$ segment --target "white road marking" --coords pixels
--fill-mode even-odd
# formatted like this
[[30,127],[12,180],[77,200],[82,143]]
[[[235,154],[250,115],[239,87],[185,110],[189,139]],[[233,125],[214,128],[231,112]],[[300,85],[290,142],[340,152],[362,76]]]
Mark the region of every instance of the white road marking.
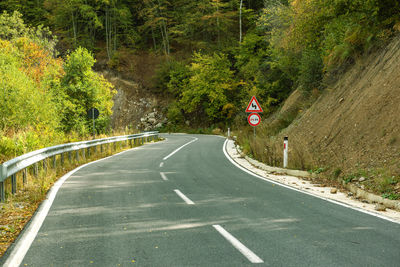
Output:
[[221,226],[219,225],[213,225],[214,228],[229,242],[238,250],[252,263],[262,263],[265,262],[244,245]]
[[223,146],[223,151],[227,159],[238,168],[247,173],[255,177],[273,184],[281,186],[291,190],[295,191],[312,196],[341,206],[358,211],[363,213],[383,219],[397,224],[400,224],[400,222],[397,221],[387,217],[356,207],[352,206],[348,204],[331,199],[316,195],[310,192],[305,191],[277,182],[264,177],[258,175],[243,167],[233,160],[228,154],[226,150],[228,139],[226,139]]
[[187,197],[180,191],[176,189],[173,191],[180,197],[189,205],[194,205],[195,203]]
[[87,166],[110,158],[127,152],[131,150],[140,150],[138,147],[115,154],[111,156],[94,161],[81,166],[71,171],[59,179],[52,187],[47,195],[47,199],[43,201],[33,218],[29,226],[14,247],[11,252],[4,264],[4,266],[13,267],[18,267],[22,262],[25,256],[36,237],[53,203],[55,198],[58,191],[66,180],[72,175],[79,170]]
[[164,172],[160,172],[160,174],[163,180],[165,181],[169,180],[168,179],[165,173]]
[[161,162],[159,166],[160,168],[164,166],[164,162]]
[[171,153],[165,157],[164,156],[163,160],[167,160],[168,158],[172,156],[180,150],[186,146],[198,140],[198,138],[195,138],[195,139],[183,145],[175,150]]

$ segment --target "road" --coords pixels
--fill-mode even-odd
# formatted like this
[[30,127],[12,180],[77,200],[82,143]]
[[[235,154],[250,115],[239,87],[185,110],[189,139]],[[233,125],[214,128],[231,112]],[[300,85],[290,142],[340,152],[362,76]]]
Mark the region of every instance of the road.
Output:
[[400,266],[400,225],[258,179],[239,169],[228,160],[223,151],[224,138],[212,136],[188,135],[165,135],[166,141],[140,147],[84,167],[67,179],[60,189],[41,228],[22,261],[20,266],[209,266]]

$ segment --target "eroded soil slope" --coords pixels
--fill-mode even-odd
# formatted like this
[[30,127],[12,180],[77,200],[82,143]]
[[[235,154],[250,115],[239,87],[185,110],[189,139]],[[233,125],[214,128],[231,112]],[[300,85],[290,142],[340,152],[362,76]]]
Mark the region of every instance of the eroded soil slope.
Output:
[[[302,161],[315,168],[329,168],[332,174],[338,175],[340,171],[341,176],[368,172],[369,178],[373,179],[374,175],[379,176],[385,175],[396,180],[400,177],[400,36],[390,43],[385,49],[370,56],[350,69],[335,85],[326,89],[321,97],[297,120],[285,130],[281,134],[277,140],[281,139],[282,135],[288,135],[292,154],[295,161],[291,165],[298,165]],[[276,141],[279,147],[281,142]]]

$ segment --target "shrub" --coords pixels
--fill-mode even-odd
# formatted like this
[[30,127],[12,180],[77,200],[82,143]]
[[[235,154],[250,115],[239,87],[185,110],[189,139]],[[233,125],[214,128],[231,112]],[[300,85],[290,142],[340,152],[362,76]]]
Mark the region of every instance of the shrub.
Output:
[[301,62],[299,68],[299,78],[298,78],[300,89],[304,92],[308,93],[312,90],[319,87],[322,79],[323,74],[322,71],[323,67],[323,63],[320,55],[318,51],[314,50],[307,50],[302,53],[302,57]]

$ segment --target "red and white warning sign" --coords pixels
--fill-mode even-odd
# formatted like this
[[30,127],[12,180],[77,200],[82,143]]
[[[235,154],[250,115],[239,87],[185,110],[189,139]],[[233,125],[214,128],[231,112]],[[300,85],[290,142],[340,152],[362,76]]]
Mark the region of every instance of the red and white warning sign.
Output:
[[247,107],[245,112],[263,112],[263,111],[255,96],[253,96],[250,101]]
[[261,121],[261,118],[259,114],[257,113],[251,113],[248,117],[248,123],[252,126],[254,127],[259,125]]

